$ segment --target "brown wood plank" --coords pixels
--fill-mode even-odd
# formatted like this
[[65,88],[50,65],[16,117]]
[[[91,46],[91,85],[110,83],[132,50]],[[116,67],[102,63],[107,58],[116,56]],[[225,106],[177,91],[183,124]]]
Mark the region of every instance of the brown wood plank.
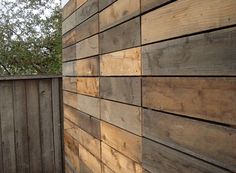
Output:
[[114,171],[114,172],[125,173],[129,172],[130,173],[142,173],[142,170],[141,165],[138,164],[127,157],[126,157],[120,153],[109,146],[102,142],[101,144],[102,150],[102,162]]
[[142,145],[142,141],[141,137],[135,135],[121,129],[110,124],[105,122],[101,122],[101,137],[103,142],[115,149],[126,156],[130,158],[138,163],[141,163],[142,155],[142,150],[141,152]]
[[[162,142],[175,148],[177,148],[187,153],[192,154],[198,157],[207,161],[228,169],[234,172],[236,171],[236,153],[235,149],[236,139],[236,130],[234,129],[212,124],[186,118],[171,115],[159,112],[143,109],[143,116],[144,120],[143,125],[143,132],[144,136],[157,141]],[[215,142],[208,142],[213,141]]]
[[63,7],[62,12],[62,18],[63,20],[73,13],[75,11],[76,7],[76,0],[69,0],[65,6]]
[[194,158],[182,153],[159,144],[151,141],[144,138],[143,141],[143,167],[152,173],[161,172],[175,173],[179,172],[184,173],[217,173],[228,173],[228,171],[226,171],[217,167],[202,161]]
[[62,65],[62,74],[65,76],[76,76],[76,61],[72,61],[70,62],[64,62]]
[[102,164],[102,173],[114,173],[111,169],[106,166],[107,165]]
[[76,39],[75,34],[76,36],[76,30],[74,29],[70,31],[64,35],[63,34],[62,41],[62,47],[64,48],[72,45],[76,43]]
[[100,121],[97,119],[90,116],[75,109],[67,105],[64,105],[64,116],[76,124],[82,129],[85,131],[98,139],[100,139]]
[[101,11],[102,10],[113,3],[114,2],[117,0],[100,0],[99,3],[99,10]]
[[97,14],[93,16],[84,22],[76,28],[76,40],[77,42],[82,40],[97,33],[98,33],[98,14]]
[[27,107],[28,129],[29,147],[30,169],[30,173],[41,173],[42,171],[41,149],[40,130],[39,104],[39,102],[38,81],[36,80],[28,80],[26,81]]
[[63,89],[69,91],[73,92],[77,92],[77,78],[75,77],[63,77]]
[[78,77],[77,80],[77,91],[78,93],[92,96],[99,96],[99,78],[97,77]]
[[99,22],[100,31],[104,31],[104,30],[116,25],[129,19],[133,17],[138,15],[140,12],[140,0],[119,0],[117,1],[105,9],[101,12],[99,14],[100,24]]
[[99,53],[98,42],[98,35],[95,35],[95,36],[88,38],[76,44],[76,55],[77,59],[79,59],[91,56],[97,55]]
[[145,12],[152,9],[156,7],[158,7],[170,2],[174,1],[176,0],[141,0],[141,12]]
[[60,98],[60,92],[62,91],[60,87],[60,80],[58,79],[51,79],[52,81],[52,102],[53,120],[53,135],[54,139],[55,163],[55,173],[62,173],[63,168],[62,165],[63,165],[62,160],[62,142],[61,129],[62,125],[61,123],[62,115],[60,111],[60,108],[62,105]]
[[80,162],[80,173],[93,173],[88,167],[88,166],[81,161]]
[[75,24],[78,25],[80,24],[87,19],[97,12],[98,12],[98,0],[87,0],[75,13],[76,18],[75,19]]
[[1,124],[1,128],[2,146],[3,170],[1,170],[5,173],[13,173],[17,171],[16,168],[16,156],[14,132],[14,126],[13,97],[13,82],[11,81],[7,81],[5,82],[1,82],[0,85],[1,90],[0,91],[0,106]]
[[140,45],[140,19],[138,16],[137,18],[117,26],[108,30],[104,32],[100,33],[100,53],[102,53],[102,54],[111,52],[123,49],[125,49],[138,46]]
[[138,105],[141,105],[141,79],[138,77],[104,77],[100,78],[100,95],[102,98],[114,100],[127,103]]
[[72,46],[66,48],[62,50],[62,53],[63,61],[74,60],[76,59],[76,45],[72,45]]
[[100,61],[100,67],[101,75],[104,76],[110,76],[115,75],[113,76],[132,75],[140,75],[141,73],[141,49],[139,48],[131,48],[133,49],[129,49],[112,53],[106,54],[101,56]]
[[110,101],[101,99],[101,119],[112,124],[122,128],[133,133],[138,135],[141,136],[141,108],[139,107],[123,104]]
[[236,119],[235,115],[236,109],[235,105],[236,99],[236,78],[207,78],[195,77],[189,78],[185,77],[165,77],[161,78],[157,77],[148,77],[142,79],[143,102],[143,106],[155,109],[184,115],[213,121],[235,125],[236,123]]
[[196,1],[192,0],[181,0],[172,3],[161,8],[146,14],[142,16],[141,21],[142,19],[142,44],[163,40],[184,35],[217,28],[231,25],[236,24],[236,0],[228,0],[223,3],[220,1],[210,1],[200,0]]
[[76,13],[74,13],[67,18],[67,19],[62,22],[62,33],[63,35],[74,28],[75,28],[76,24]]
[[18,81],[14,81],[13,86],[13,92],[14,98],[13,102],[14,106],[14,116],[15,136],[16,162],[17,172],[20,173],[29,173],[29,159],[28,132],[27,117],[26,98],[26,92],[25,83],[22,79]]
[[90,153],[81,145],[79,145],[79,151],[80,149],[79,156],[82,162],[84,162],[84,163],[92,172],[101,173],[101,164],[99,160]]
[[79,76],[98,76],[99,74],[99,57],[97,56],[89,58],[88,58],[76,61],[76,74]]
[[144,75],[236,75],[236,59],[234,58],[236,55],[236,27],[232,27],[234,28],[225,29],[203,34],[177,39],[149,45],[142,47],[142,67]]
[[40,125],[41,137],[42,157],[42,162],[43,172],[53,172],[54,170],[55,163],[54,156],[54,148],[53,129],[52,105],[52,101],[51,94],[52,96],[51,80],[45,79],[47,80],[40,80],[39,83],[39,90],[40,104],[39,102],[40,108]]
[[80,8],[83,4],[87,2],[89,0],[76,0],[76,8]]

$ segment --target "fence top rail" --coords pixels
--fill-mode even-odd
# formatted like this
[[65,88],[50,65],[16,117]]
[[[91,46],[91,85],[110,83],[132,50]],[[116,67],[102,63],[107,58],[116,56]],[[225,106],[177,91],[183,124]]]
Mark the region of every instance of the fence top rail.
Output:
[[19,76],[21,75],[18,75],[14,76],[0,76],[0,81],[13,80],[27,80],[42,79],[47,79],[58,78],[62,78],[62,76],[60,75],[27,75]]

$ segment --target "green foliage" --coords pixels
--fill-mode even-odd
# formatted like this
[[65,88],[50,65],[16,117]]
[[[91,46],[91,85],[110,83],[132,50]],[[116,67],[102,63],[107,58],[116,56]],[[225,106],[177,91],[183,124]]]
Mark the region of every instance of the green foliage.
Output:
[[59,4],[55,3],[55,0],[1,0],[0,3],[0,75],[17,75],[40,74],[61,74],[61,10]]

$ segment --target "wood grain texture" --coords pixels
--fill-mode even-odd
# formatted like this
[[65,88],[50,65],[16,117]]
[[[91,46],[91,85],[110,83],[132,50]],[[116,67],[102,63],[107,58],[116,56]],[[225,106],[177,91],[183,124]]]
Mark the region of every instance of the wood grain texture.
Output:
[[76,8],[80,8],[83,4],[87,2],[89,0],[76,0]]
[[140,19],[138,16],[137,18],[117,26],[108,30],[104,32],[100,33],[100,53],[102,54],[119,50],[133,47],[141,45],[140,44]]
[[77,92],[77,78],[75,77],[63,77],[63,89],[67,91],[76,92]]
[[111,169],[106,166],[107,165],[102,164],[102,173],[114,173]]
[[118,0],[107,8],[103,10],[103,11],[99,13],[99,21],[100,21],[99,25],[100,31],[104,31],[104,30],[116,25],[129,19],[133,17],[138,15],[140,12],[140,0]]
[[142,170],[141,165],[140,165],[128,158],[123,155],[114,149],[102,142],[101,144],[102,150],[102,162],[114,171],[114,172],[125,173],[129,172],[130,173],[142,173]]
[[214,172],[221,173],[229,173],[229,172],[212,165],[202,161],[194,158],[182,153],[154,142],[144,138],[143,141],[143,164],[144,168],[152,173],[161,172],[175,173],[179,172],[184,173],[216,173]]
[[90,134],[91,135],[97,138],[97,139],[101,139],[100,131],[100,121],[97,119],[87,114],[81,112],[74,108],[64,104],[64,116],[77,125],[83,130]]
[[72,45],[72,46],[66,48],[62,50],[62,55],[63,61],[75,60],[76,58],[76,45]]
[[101,98],[109,99],[132,104],[137,105],[141,105],[141,79],[138,77],[104,77],[100,78],[100,94]]
[[160,78],[156,77],[148,77],[142,79],[143,106],[155,109],[184,115],[213,121],[235,125],[236,123],[236,118],[235,116],[236,108],[234,103],[236,102],[236,78],[201,78],[195,77],[191,78],[167,77]]
[[106,54],[101,56],[100,61],[100,71],[102,76],[110,76],[115,75],[113,76],[132,75],[140,75],[141,73],[141,49],[139,48],[131,48],[133,49],[129,49],[112,53]]
[[98,33],[98,14],[97,14],[93,16],[84,22],[76,28],[76,40],[77,42],[82,40],[97,33]]
[[76,13],[74,13],[67,18],[67,19],[62,22],[62,35],[63,35],[74,28],[76,25]]
[[236,59],[234,58],[236,55],[236,27],[232,28],[226,29],[216,31],[178,39],[163,42],[149,45],[142,47],[142,67],[144,75],[236,75]]
[[64,48],[72,45],[76,43],[76,29],[72,29],[72,30],[68,32],[62,36],[62,47]]
[[77,80],[77,91],[78,93],[92,96],[99,96],[99,78],[97,77],[78,77]]
[[100,0],[99,3],[99,11],[103,10],[105,8],[110,5],[117,0]]
[[96,36],[91,37],[80,42],[76,44],[76,55],[77,59],[79,59],[91,56],[97,55],[99,53],[98,42],[98,35],[94,35]]
[[145,12],[152,9],[156,7],[158,7],[170,2],[174,1],[176,0],[141,0],[141,12]]
[[76,62],[76,74],[79,76],[98,76],[99,74],[99,57],[97,56],[93,57],[79,60]]
[[130,158],[138,163],[141,163],[142,152],[141,147],[142,149],[142,141],[141,137],[135,135],[121,129],[110,124],[105,122],[101,122],[101,137],[103,142],[115,149],[126,156]]
[[76,76],[77,72],[76,71],[76,61],[72,61],[70,62],[64,62],[62,65],[62,72],[63,76]]
[[13,92],[14,98],[13,102],[14,106],[14,118],[15,136],[15,140],[16,148],[15,146],[16,154],[16,164],[17,172],[22,173],[29,173],[29,161],[28,142],[28,131],[26,105],[26,97],[25,82],[23,81],[14,81],[13,86]]
[[101,119],[111,124],[115,125],[124,129],[140,136],[141,136],[141,108],[139,107],[123,104],[110,101],[101,99]]
[[84,164],[81,160],[80,162],[80,173],[93,173],[86,164]]
[[78,25],[80,24],[87,19],[97,12],[98,12],[98,0],[87,0],[75,13],[76,18],[75,19],[75,24]]
[[210,1],[200,0],[196,1],[192,0],[180,0],[182,1],[177,1],[170,4],[161,8],[146,14],[142,16],[141,21],[142,19],[142,44],[153,42],[184,35],[217,28],[232,25],[236,23],[236,10],[235,12],[236,5],[236,1],[232,0],[227,0],[223,3],[219,0]]
[[[228,169],[234,172],[236,169],[236,153],[234,149],[236,142],[236,130],[234,129],[212,124],[190,119],[171,115],[159,112],[143,109],[143,116],[144,120],[143,125],[143,132],[144,136],[162,143],[166,144],[190,154],[192,154],[200,158],[220,166]],[[215,142],[208,142],[213,141]]]
[[62,14],[62,18],[63,20],[73,13],[75,11],[76,7],[76,0],[69,0],[67,4],[63,7]]
[[86,150],[83,146],[79,145],[80,153],[79,151],[79,156],[82,161],[82,163],[83,161],[86,166],[87,164],[87,166],[92,172],[101,173],[101,164],[99,160]]

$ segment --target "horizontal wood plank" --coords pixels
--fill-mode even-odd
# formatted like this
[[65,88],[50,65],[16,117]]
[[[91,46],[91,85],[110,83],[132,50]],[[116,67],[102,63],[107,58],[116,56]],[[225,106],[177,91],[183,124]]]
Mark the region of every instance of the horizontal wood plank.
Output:
[[76,8],[80,8],[83,4],[87,2],[89,0],[76,0]]
[[72,46],[66,48],[62,50],[62,55],[63,61],[67,61],[76,59],[76,45],[72,45]]
[[100,63],[100,71],[102,76],[110,76],[115,75],[113,76],[132,75],[140,75],[141,73],[141,49],[139,48],[131,48],[133,49],[129,49],[112,53],[106,54],[101,56]]
[[[234,172],[236,171],[236,153],[235,149],[236,139],[236,130],[218,125],[216,125],[199,121],[167,114],[150,110],[144,109],[143,112],[143,132],[144,136],[157,141],[173,147],[198,157],[207,161],[228,169]],[[208,142],[213,141],[215,142]]]
[[142,44],[163,40],[184,35],[221,27],[236,24],[236,0],[227,0],[222,3],[222,1],[210,1],[200,0],[196,1],[192,0],[181,0],[172,3],[161,8],[146,14],[142,16],[141,21],[142,19]]
[[143,101],[143,106],[155,109],[184,115],[213,121],[235,125],[236,123],[236,115],[235,117],[236,108],[234,103],[236,102],[236,78],[201,78],[195,77],[191,78],[183,77],[161,77],[163,78],[155,77],[148,77],[142,79]]
[[67,19],[62,22],[62,33],[63,35],[74,28],[75,28],[76,24],[76,16],[74,12],[72,15],[70,15]]
[[73,92],[77,92],[77,78],[75,77],[63,77],[63,89],[69,91]]
[[97,77],[78,77],[77,80],[77,91],[78,93],[92,96],[99,96],[99,78]]
[[100,27],[100,31],[102,31],[120,23],[129,19],[139,14],[140,12],[140,0],[119,0],[117,1],[99,13],[99,18],[100,22],[99,27]]
[[234,58],[236,55],[236,27],[232,27],[234,28],[225,29],[203,34],[177,39],[149,45],[142,47],[142,67],[144,75],[236,75],[236,59]]
[[112,170],[103,164],[102,165],[102,173],[114,173]]
[[64,35],[62,37],[62,47],[64,48],[72,45],[76,43],[76,36],[75,38],[76,34],[76,30],[74,29],[72,29],[72,30],[68,32]]
[[98,76],[99,74],[99,57],[97,56],[93,57],[79,60],[76,62],[76,74],[79,76]]
[[114,100],[118,101],[132,104],[137,105],[141,105],[141,79],[138,77],[103,77],[101,78],[100,79],[100,96],[103,98]]
[[100,33],[100,53],[102,53],[102,54],[128,48],[135,47],[140,45],[140,18],[138,17],[134,19],[122,24],[108,30],[104,32]]
[[158,7],[170,2],[174,1],[176,0],[141,0],[141,12],[145,12],[152,9],[156,7]]
[[99,11],[103,10],[105,8],[110,5],[117,0],[100,0],[99,3]]
[[65,6],[63,7],[62,14],[62,19],[64,20],[66,18],[75,11],[76,7],[76,0],[69,0]]
[[62,74],[65,76],[76,76],[76,61],[72,61],[70,62],[64,62],[62,65]]

